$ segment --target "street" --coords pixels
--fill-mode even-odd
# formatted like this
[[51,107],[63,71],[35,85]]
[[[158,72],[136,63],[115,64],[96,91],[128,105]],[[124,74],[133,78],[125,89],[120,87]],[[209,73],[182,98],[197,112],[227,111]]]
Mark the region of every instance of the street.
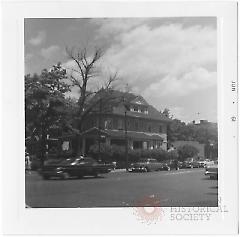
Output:
[[[200,168],[194,169],[184,169],[178,170],[143,173],[134,173],[123,171],[114,171],[110,173],[102,175],[99,178],[87,177],[80,179],[58,180],[59,179],[43,180],[41,176],[35,171],[30,174],[26,174],[26,205],[33,207],[56,207],[60,208],[87,207],[119,207],[138,206],[140,202],[144,206],[158,205],[163,207],[172,206],[217,206],[218,188],[218,184],[217,180],[211,180],[204,175],[204,169]],[[141,202],[141,200],[146,200],[152,198],[155,203]]]

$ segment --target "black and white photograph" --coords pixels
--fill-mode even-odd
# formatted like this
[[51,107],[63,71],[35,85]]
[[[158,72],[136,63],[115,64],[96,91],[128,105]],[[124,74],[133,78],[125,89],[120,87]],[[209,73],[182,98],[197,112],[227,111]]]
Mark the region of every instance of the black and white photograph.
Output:
[[218,136],[217,113],[217,22],[215,17],[186,17],[164,18],[153,18],[30,19],[25,19],[25,33],[24,37],[25,53],[25,109],[26,207],[117,207],[146,206],[218,206]]
[[3,228],[3,233],[10,235],[185,235],[237,234],[239,222],[239,173],[238,144],[239,140],[238,103],[238,26],[237,2],[211,1],[164,2],[123,1],[34,1],[2,1],[2,63],[2,124],[1,128],[2,146],[1,172],[2,188],[0,197]]

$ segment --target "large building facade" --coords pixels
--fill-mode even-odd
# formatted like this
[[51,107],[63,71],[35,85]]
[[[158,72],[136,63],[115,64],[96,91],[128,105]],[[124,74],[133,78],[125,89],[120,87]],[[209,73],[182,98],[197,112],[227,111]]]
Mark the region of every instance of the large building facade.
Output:
[[96,113],[90,113],[83,123],[81,136],[82,138],[82,153],[87,154],[91,146],[95,144],[104,143],[110,145],[127,146],[131,149],[160,149],[167,150],[167,126],[171,120],[169,119],[146,102],[143,97],[135,95],[131,93],[125,93],[117,91],[113,92],[115,98],[120,98],[117,103],[108,102],[108,111],[102,111],[100,110]]

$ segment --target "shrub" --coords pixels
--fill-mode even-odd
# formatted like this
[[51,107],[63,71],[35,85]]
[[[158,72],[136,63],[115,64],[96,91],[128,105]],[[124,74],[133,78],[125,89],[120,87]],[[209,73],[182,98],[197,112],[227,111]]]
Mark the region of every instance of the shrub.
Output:
[[[125,147],[121,146],[113,145],[101,144],[100,147],[100,156],[99,154],[99,148],[98,144],[96,144],[91,146],[89,150],[89,154],[94,158],[97,159],[100,157],[102,161],[108,162],[112,162],[114,161],[122,164],[123,163],[125,164],[126,160]],[[157,161],[161,161],[169,159],[169,155],[167,151],[161,149],[149,150],[143,150],[141,149],[133,150],[129,148],[128,151],[128,157],[129,163],[133,163],[138,161],[142,158],[153,158],[159,160]]]

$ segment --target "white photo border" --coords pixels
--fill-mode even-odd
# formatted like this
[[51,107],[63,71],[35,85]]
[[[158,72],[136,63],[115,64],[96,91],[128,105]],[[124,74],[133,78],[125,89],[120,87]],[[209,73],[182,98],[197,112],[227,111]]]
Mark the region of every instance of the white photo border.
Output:
[[[238,192],[237,121],[233,121],[233,117],[237,117],[237,92],[232,91],[232,81],[237,82],[237,2],[231,2],[105,2],[87,2],[65,1],[34,2],[26,1],[12,2],[2,2],[3,35],[2,39],[3,81],[4,90],[3,95],[3,157],[4,161],[2,166],[3,188],[3,228],[5,234],[89,234],[93,235],[110,234],[236,234],[238,230]],[[182,17],[207,16],[217,17],[218,45],[218,123],[219,145],[219,194],[222,204],[226,205],[227,212],[217,212],[210,221],[180,221],[172,221],[168,218],[151,225],[147,225],[140,222],[133,213],[133,208],[59,208],[25,209],[25,191],[24,154],[25,142],[24,135],[25,131],[24,110],[24,18],[63,18],[120,17]],[[170,212],[170,208],[164,208],[166,214]]]

